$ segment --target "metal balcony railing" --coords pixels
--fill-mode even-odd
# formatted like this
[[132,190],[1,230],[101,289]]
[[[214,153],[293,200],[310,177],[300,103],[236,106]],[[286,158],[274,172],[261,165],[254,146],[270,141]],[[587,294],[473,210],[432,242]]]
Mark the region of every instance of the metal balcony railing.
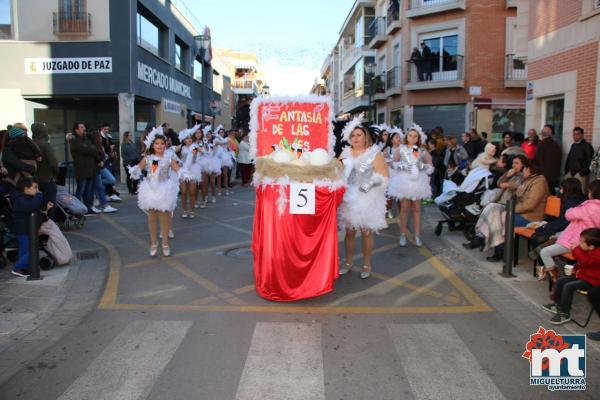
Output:
[[410,69],[408,78],[408,82],[412,83],[432,81],[456,81],[464,79],[464,57],[461,55],[445,55],[447,56],[434,57],[428,62],[422,61],[418,63],[410,62]]
[[387,71],[386,76],[387,74],[386,83],[386,90],[397,89],[395,88],[400,88],[401,78],[401,74],[400,67],[394,67]]
[[400,4],[399,0],[392,0],[387,10],[387,26],[391,25],[394,21],[399,21],[400,15]]
[[236,79],[233,83],[233,87],[236,89],[252,89],[254,86],[254,82],[255,81],[251,80]]
[[384,94],[386,90],[386,81],[387,81],[385,72],[381,74],[375,76],[372,81],[374,94]]
[[451,3],[457,3],[460,1],[456,0],[410,0],[409,8],[410,10],[417,9],[421,9],[443,5]]
[[368,35],[370,39],[369,41],[377,36],[385,36],[386,34],[385,30],[386,26],[386,17],[384,17],[378,16],[380,17],[375,17],[369,26],[368,31]]
[[77,12],[53,12],[53,30],[55,34],[91,34],[91,16],[89,13]]
[[514,54],[506,54],[505,71],[505,80],[527,80],[527,71],[526,66],[524,62],[515,58]]

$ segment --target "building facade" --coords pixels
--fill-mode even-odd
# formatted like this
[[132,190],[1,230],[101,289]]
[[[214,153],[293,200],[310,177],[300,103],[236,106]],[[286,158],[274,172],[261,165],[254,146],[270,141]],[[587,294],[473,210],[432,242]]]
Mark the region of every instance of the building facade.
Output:
[[250,104],[255,97],[261,94],[268,94],[268,88],[257,55],[252,52],[243,52],[226,49],[216,49],[215,52],[224,63],[228,65],[230,75],[232,78],[231,83],[233,95],[233,123],[235,128],[242,129],[249,132],[250,110]]
[[572,141],[571,133],[575,126],[583,127],[585,139],[590,143],[600,145],[600,0],[518,0],[518,43],[517,56],[527,64],[528,71],[527,104],[526,118],[528,127],[539,128],[546,124],[553,125],[556,139],[562,142],[564,153],[568,152]]
[[155,126],[167,121],[176,131],[190,125],[193,113],[201,113],[206,120],[211,118],[211,105],[221,97],[211,89],[213,74],[210,64],[210,47],[200,48],[200,37],[203,29],[180,0],[0,0],[5,3],[1,10],[8,10],[8,15],[3,15],[2,36],[0,50],[11,63],[5,63],[0,79],[0,124],[4,125],[18,121],[47,123],[59,159],[68,158],[68,149],[64,138],[65,132],[70,132],[75,121],[82,121],[90,128],[96,128],[103,122],[109,122],[113,135],[127,131],[140,133],[149,125]]
[[[414,121],[426,129],[442,126],[447,134],[457,135],[471,128],[498,134],[506,130],[523,132],[525,128],[525,104],[526,66],[513,56],[516,40],[516,2],[504,0],[477,1],[473,0],[357,0],[345,21],[335,50],[339,55],[338,67],[339,79],[334,95],[340,100],[339,114],[369,111],[370,119],[379,123],[384,122],[406,128]],[[425,43],[431,53],[425,66],[423,61],[411,62],[411,55],[415,49],[423,56],[421,43]]]

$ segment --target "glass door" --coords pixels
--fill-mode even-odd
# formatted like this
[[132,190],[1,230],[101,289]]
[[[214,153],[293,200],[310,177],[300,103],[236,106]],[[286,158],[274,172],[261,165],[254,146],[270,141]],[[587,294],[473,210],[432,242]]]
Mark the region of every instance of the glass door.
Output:
[[429,48],[431,52],[430,60],[424,60],[426,64],[429,61],[432,74],[432,80],[454,80],[458,79],[458,34],[450,34],[442,36],[426,38],[422,40]]
[[548,124],[553,126],[555,134],[555,139],[562,143],[563,130],[564,114],[564,98],[553,98],[545,101],[545,111],[544,124]]

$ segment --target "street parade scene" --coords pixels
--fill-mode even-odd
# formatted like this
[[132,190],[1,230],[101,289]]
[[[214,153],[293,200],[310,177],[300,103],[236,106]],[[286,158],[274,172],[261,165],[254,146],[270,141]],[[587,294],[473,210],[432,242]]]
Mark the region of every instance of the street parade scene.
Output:
[[308,0],[304,2],[171,0],[0,0],[0,47],[4,57],[0,85],[0,400],[166,399],[263,400],[440,399],[599,399],[600,391],[600,2],[595,0]]

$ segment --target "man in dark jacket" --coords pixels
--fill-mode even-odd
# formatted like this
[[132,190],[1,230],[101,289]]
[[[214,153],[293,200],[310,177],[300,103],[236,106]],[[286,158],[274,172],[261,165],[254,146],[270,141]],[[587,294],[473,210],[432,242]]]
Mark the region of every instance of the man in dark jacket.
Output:
[[92,209],[93,207],[94,183],[96,175],[96,169],[100,161],[98,158],[99,156],[98,149],[94,144],[90,137],[86,135],[86,128],[84,124],[80,122],[75,122],[73,129],[73,136],[70,141],[70,149],[73,160],[74,169],[77,185],[75,196],[83,202],[88,209],[89,214],[93,213]]
[[545,125],[541,132],[542,136],[542,140],[538,144],[536,149],[535,158],[539,163],[542,174],[544,175],[548,183],[551,194],[555,194],[555,190],[559,183],[561,162],[562,158],[562,151],[561,147],[553,138],[554,131],[552,125]]
[[[34,142],[41,152],[41,160],[37,164],[37,170],[35,176],[39,184],[39,188],[43,195],[43,201],[45,205],[47,202],[56,203],[56,195],[57,191],[56,182],[56,178],[58,174],[58,164],[52,147],[49,142],[48,128],[45,124],[39,123],[34,123],[31,125],[32,137]],[[54,216],[54,209],[49,211],[48,215],[52,220]]]
[[580,127],[575,127],[573,130],[573,143],[570,149],[565,165],[565,178],[574,177],[581,181],[584,193],[587,193],[588,179],[590,171],[590,165],[594,154],[594,150],[592,146],[584,140],[584,130]]
[[41,161],[41,154],[39,149],[31,139],[26,135],[27,127],[21,123],[15,123],[8,131],[9,139],[2,153],[2,162],[7,171],[7,179],[11,184],[15,185],[22,176],[32,177],[35,173],[37,168],[37,162]]
[[423,64],[423,68],[424,80],[432,80],[432,56],[431,49],[424,43],[426,42],[422,42],[421,44]]

